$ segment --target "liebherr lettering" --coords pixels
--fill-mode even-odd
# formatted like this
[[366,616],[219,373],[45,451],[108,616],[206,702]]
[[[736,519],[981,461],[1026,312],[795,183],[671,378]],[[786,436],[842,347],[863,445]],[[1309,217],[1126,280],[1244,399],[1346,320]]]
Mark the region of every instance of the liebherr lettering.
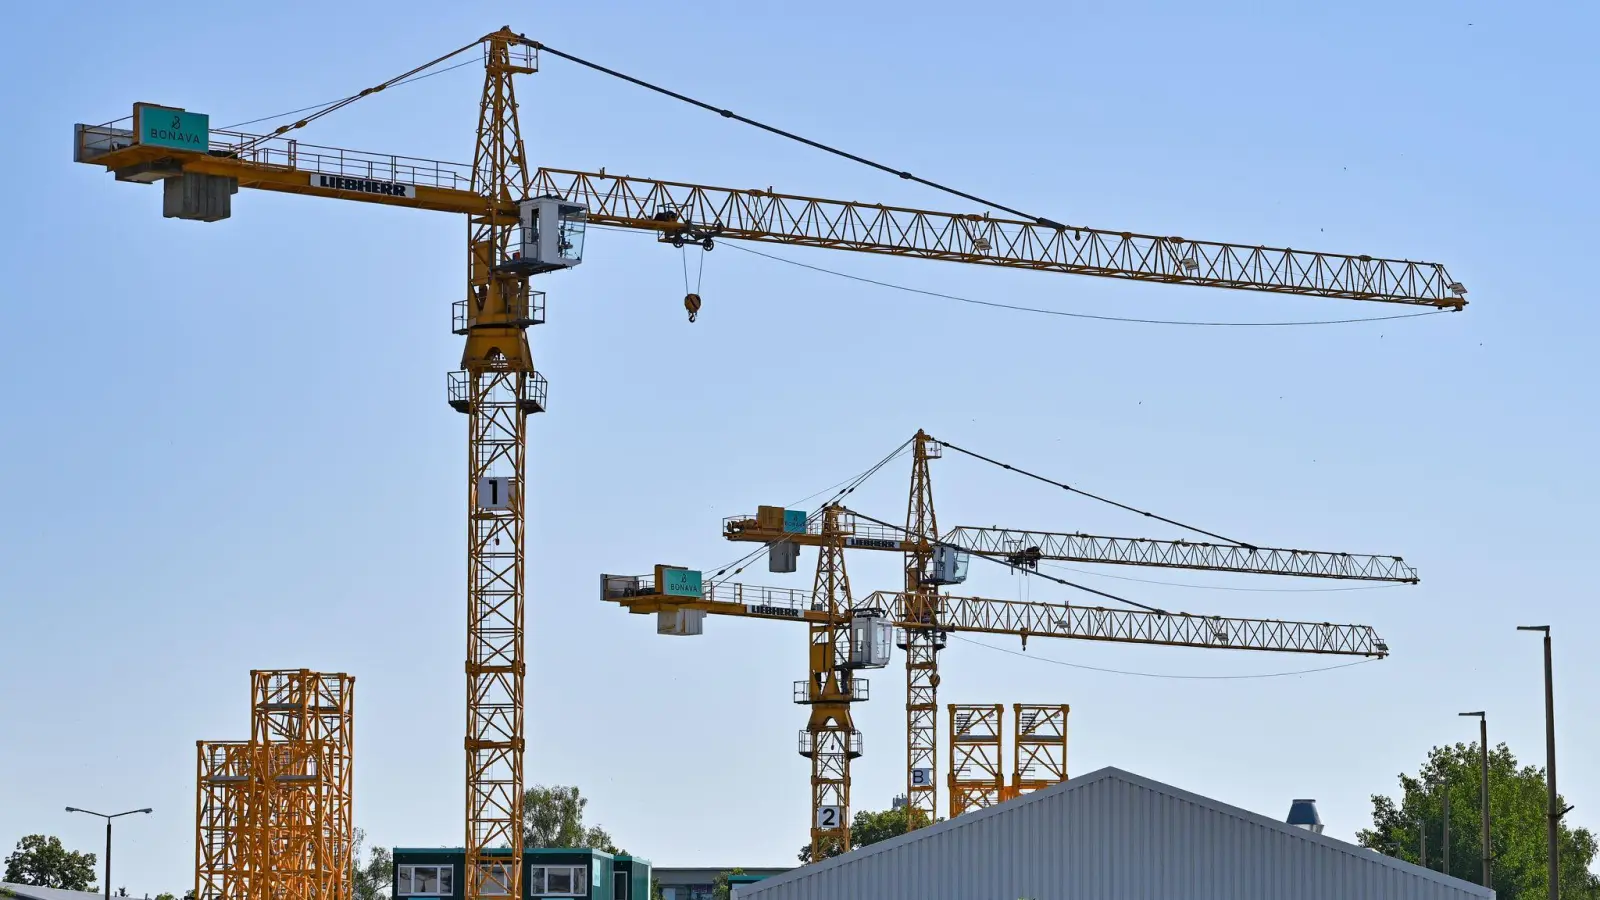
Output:
[[311,178],[311,186],[325,189],[365,193],[413,199],[415,198],[415,186],[403,183],[312,173]]
[[797,608],[746,604],[746,611],[748,615],[765,616],[798,619],[802,618],[802,611]]

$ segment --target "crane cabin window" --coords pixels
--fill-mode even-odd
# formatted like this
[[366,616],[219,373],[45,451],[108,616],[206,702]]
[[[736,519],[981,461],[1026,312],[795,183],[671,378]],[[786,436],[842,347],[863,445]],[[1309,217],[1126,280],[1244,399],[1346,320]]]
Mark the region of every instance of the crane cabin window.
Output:
[[402,865],[397,867],[396,886],[395,890],[398,896],[450,896],[453,892],[453,865]]

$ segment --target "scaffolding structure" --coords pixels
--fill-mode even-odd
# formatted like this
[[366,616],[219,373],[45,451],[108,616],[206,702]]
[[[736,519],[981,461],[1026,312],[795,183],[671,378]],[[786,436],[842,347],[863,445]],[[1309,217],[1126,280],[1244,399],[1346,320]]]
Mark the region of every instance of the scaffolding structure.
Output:
[[303,669],[252,671],[251,734],[248,742],[198,742],[195,897],[199,900],[350,900],[352,889],[349,876],[353,847],[351,784],[353,753],[353,677],[340,673],[320,673]]
[[950,726],[948,783],[949,791],[949,814],[952,819],[968,810],[992,806],[1005,799],[1005,778],[1002,768],[1002,737],[1003,705],[947,704]]
[[1022,795],[1067,780],[1067,718],[1071,707],[1066,704],[1013,704],[1014,715],[1013,748],[1013,773],[1008,798]]
[[1067,780],[1067,716],[1071,708],[1065,704],[1013,704],[1012,773],[1009,784],[1002,769],[1004,708],[1002,704],[947,704],[950,732],[947,783],[950,791],[949,814],[952,818],[970,810],[985,808]]

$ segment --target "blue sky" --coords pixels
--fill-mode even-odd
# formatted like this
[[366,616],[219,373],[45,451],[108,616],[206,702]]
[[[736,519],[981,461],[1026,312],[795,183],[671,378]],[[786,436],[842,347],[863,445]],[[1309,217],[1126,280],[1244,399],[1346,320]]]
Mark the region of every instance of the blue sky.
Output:
[[[463,225],[442,215],[246,192],[225,224],[162,220],[159,193],[69,162],[70,125],[118,118],[138,99],[209,112],[219,126],[329,100],[384,79],[501,25],[739,111],[1042,215],[1109,228],[1441,261],[1472,290],[1466,313],[1371,324],[1279,329],[1151,327],[1009,313],[883,289],[720,248],[705,259],[701,321],[684,322],[680,254],[639,234],[595,233],[579,270],[546,279],[550,321],[532,336],[552,408],[530,426],[529,782],[580,784],[595,822],[657,864],[787,865],[805,838],[807,764],[793,750],[805,715],[788,701],[804,662],[800,629],[772,622],[712,621],[701,639],[669,639],[596,599],[596,576],[668,562],[710,567],[740,554],[717,539],[720,517],[804,497],[862,470],[920,427],[955,443],[1256,543],[1406,555],[1424,583],[1385,591],[1304,592],[1306,584],[1110,571],[1189,586],[1295,589],[1281,594],[1081,579],[1171,609],[1373,624],[1395,652],[1384,662],[1291,677],[1210,681],[1113,675],[1039,660],[1183,676],[1281,673],[1323,666],[1324,659],[1032,642],[1027,658],[952,641],[940,702],[1071,702],[1071,771],[1115,765],[1272,815],[1316,796],[1331,833],[1348,838],[1432,745],[1476,737],[1457,710],[1487,708],[1492,734],[1530,764],[1543,760],[1538,644],[1515,624],[1556,627],[1562,787],[1578,824],[1600,825],[1594,696],[1600,627],[1590,594],[1595,372],[1590,234],[1595,209],[1593,8],[1578,4],[1368,3],[1263,12],[1254,4],[868,3],[487,3],[205,4],[174,0],[160,14],[79,2],[20,7],[1,36],[9,210],[0,252],[10,287],[0,317],[0,379],[9,386],[0,469],[0,647],[0,847],[38,831],[98,853],[100,826],[61,807],[157,809],[118,830],[116,886],[179,893],[192,878],[193,741],[245,736],[248,669],[305,665],[357,675],[356,819],[382,845],[461,843],[464,423],[443,401],[460,349],[447,318],[463,282]],[[538,164],[965,211],[967,205],[549,59],[519,90],[530,155]],[[1394,307],[1133,284],[763,246],[782,257],[926,290],[1086,313],[1244,322],[1385,315]],[[469,158],[479,79],[471,66],[369,99],[306,130],[305,141],[450,160]],[[934,465],[940,521],[1178,537],[951,457]],[[874,675],[854,793],[859,808],[882,808],[903,783],[899,664]],[[903,462],[855,495],[855,508],[892,520],[903,515]],[[1066,600],[1060,589],[983,571],[972,593]],[[895,586],[896,559],[851,559],[857,591]],[[755,570],[754,582],[805,584]]]

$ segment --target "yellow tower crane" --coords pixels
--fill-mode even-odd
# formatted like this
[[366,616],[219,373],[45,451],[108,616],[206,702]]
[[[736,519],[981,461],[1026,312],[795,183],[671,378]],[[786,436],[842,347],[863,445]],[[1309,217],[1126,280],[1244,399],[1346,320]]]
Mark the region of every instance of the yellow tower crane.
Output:
[[[1436,263],[1217,242],[1069,225],[1002,206],[704,103],[535,41],[506,28],[262,135],[211,127],[209,115],[175,106],[135,102],[130,117],[75,128],[74,160],[109,170],[119,181],[162,185],[164,217],[210,222],[228,218],[239,187],[466,215],[468,223],[466,291],[453,305],[453,330],[467,338],[460,370],[449,375],[449,403],[468,418],[468,611],[466,767],[466,900],[521,892],[525,587],[524,536],[526,416],[546,410],[547,384],[533,364],[525,331],[544,320],[544,292],[530,289],[529,278],[580,264],[586,224],[652,231],[664,241],[710,248],[714,239],[750,240],[1135,280],[1455,309],[1465,307],[1465,288]],[[624,80],[731,119],[962,198],[981,210],[954,213],[579,171],[530,168],[519,121],[513,77],[535,72],[544,54]],[[485,73],[471,164],[313,145],[299,141],[296,133],[333,112],[404,83],[470,50],[482,52]],[[928,594],[907,566],[915,616],[928,619]],[[931,534],[930,522],[907,521],[914,534]],[[917,654],[931,660],[933,647],[919,635]],[[485,857],[484,848],[510,846],[512,854]],[[687,297],[692,319],[700,303]]]
[[[1415,584],[1418,574],[1399,557],[1259,547],[1235,542],[1201,543],[960,527],[941,535],[937,527],[928,463],[948,448],[1068,490],[1086,493],[918,432],[912,439],[912,471],[906,526],[900,526],[843,508],[826,531],[802,512],[762,506],[755,516],[736,516],[723,520],[723,537],[734,542],[760,542],[778,550],[800,546],[835,547],[904,553],[907,584],[895,601],[904,612],[898,644],[906,653],[906,761],[908,828],[932,823],[937,805],[937,693],[940,682],[938,661],[957,599],[939,594],[940,588],[965,581],[967,561],[973,555],[1036,571],[1039,559],[1059,559],[1089,563],[1152,565],[1184,569]],[[1024,644],[1035,631],[1026,606],[983,606],[984,616],[1002,612],[1023,618],[998,620],[1001,632],[1018,634]],[[1074,584],[1070,586],[1125,603],[1119,598]],[[1198,530],[1152,514],[1160,521]],[[1085,494],[1126,509],[1131,507]],[[1149,614],[1164,615],[1163,611],[1146,608]]]
[[[1387,646],[1370,626],[1128,610],[987,598],[938,595],[938,630],[943,633],[995,634],[1216,649],[1270,651],[1381,658],[1388,654]],[[702,634],[703,626],[696,621],[706,614],[802,622],[812,629],[853,630],[852,646],[876,626],[909,631],[928,627],[912,616],[925,608],[925,601],[910,592],[876,592],[858,601],[850,613],[818,602],[814,591],[756,586],[730,582],[703,582],[699,571],[658,565],[652,575],[602,575],[602,599],[621,605],[632,613],[658,615],[658,632],[679,635]],[[846,723],[832,729],[833,735],[849,734],[853,742],[827,780],[819,780],[813,768],[812,859],[848,849],[849,759],[859,755],[859,734]],[[840,685],[851,683],[849,700],[865,699],[866,691],[848,671],[868,665],[852,652],[852,662],[827,675]],[[802,748],[819,746],[815,716],[801,739]],[[843,708],[849,701],[836,695],[830,701]]]

